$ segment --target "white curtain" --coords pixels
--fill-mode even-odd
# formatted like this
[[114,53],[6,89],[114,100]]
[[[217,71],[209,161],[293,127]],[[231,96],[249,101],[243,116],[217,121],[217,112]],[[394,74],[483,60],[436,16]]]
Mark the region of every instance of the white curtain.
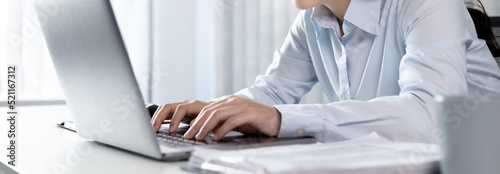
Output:
[[154,43],[153,48],[152,77],[153,77],[151,86],[152,96],[152,103],[156,103],[160,104],[185,100],[209,100],[215,97],[213,91],[214,87],[213,72],[214,62],[213,45],[214,41],[213,20],[214,12],[212,6],[214,1],[200,0],[153,0],[153,37]]
[[[293,5],[290,0],[215,0],[215,13],[216,49],[215,53],[216,69],[216,95],[219,96],[230,94],[252,85],[257,75],[265,73],[268,66],[272,61],[274,51],[279,48],[282,44],[290,26],[298,14],[298,10]],[[323,94],[318,84],[302,101],[308,103],[322,103],[327,102],[327,98]]]
[[[47,50],[41,29],[31,1],[27,0],[2,0],[0,3],[0,94],[6,94],[6,79],[7,65],[12,64],[17,65],[17,80],[16,101],[38,101],[42,100],[61,101],[64,99],[56,77],[49,54]],[[6,97],[0,100],[5,101]]]

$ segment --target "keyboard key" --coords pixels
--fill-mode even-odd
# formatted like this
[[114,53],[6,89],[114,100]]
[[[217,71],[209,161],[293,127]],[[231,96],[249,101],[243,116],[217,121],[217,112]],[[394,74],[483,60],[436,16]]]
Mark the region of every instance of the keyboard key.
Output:
[[204,140],[200,141],[193,140],[189,139],[184,139],[183,134],[183,133],[178,132],[172,133],[161,131],[157,134],[157,138],[160,143],[164,145],[166,145],[170,147],[184,147],[196,145],[198,145],[217,144],[217,142],[213,140],[212,136],[207,136]]

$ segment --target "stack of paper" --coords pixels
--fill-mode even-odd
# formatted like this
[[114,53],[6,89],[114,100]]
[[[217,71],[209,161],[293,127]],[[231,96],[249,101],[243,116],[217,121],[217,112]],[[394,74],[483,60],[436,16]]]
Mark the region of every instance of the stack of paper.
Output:
[[189,161],[188,166],[206,171],[229,173],[382,173],[386,174],[407,173],[438,173],[438,162],[440,157],[438,151],[438,146],[434,144],[429,144],[398,142],[394,142],[382,139],[376,134],[373,133],[369,135],[361,138],[348,141],[333,143],[324,143],[301,145],[293,145],[257,148],[238,150],[220,150],[203,147],[196,148]]

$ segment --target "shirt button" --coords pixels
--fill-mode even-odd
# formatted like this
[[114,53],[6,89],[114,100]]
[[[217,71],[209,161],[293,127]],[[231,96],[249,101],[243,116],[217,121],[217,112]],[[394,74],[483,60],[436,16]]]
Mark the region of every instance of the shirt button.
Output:
[[305,132],[305,130],[303,129],[297,129],[296,132],[297,135],[303,135]]
[[351,25],[347,25],[346,27],[346,31],[350,32],[352,30],[352,26]]
[[350,100],[350,95],[349,94],[345,94],[345,98],[346,100]]

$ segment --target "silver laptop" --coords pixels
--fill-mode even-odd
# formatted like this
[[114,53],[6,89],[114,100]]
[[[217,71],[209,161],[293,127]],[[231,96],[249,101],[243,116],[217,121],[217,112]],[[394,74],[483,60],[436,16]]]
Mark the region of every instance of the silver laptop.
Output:
[[500,159],[500,98],[494,98],[485,93],[478,92],[466,97],[437,97],[437,110],[440,130],[439,135],[441,139],[441,150],[443,154],[443,159],[441,162],[441,171],[444,173],[461,174],[480,173],[498,173],[500,169],[499,163]]
[[[168,134],[166,124],[159,133],[155,133],[150,123],[150,114],[146,108],[132,69],[110,2],[105,0],[63,1],[57,1],[35,0],[34,3],[56,72],[64,93],[67,105],[72,116],[78,135],[102,143],[157,159],[164,160],[176,160],[187,159],[195,146],[201,145],[232,149],[236,148],[253,147],[281,144],[304,143],[312,143],[317,141],[311,137],[286,139],[257,136],[245,136],[232,132],[221,141],[210,141],[210,137],[204,141],[182,140],[182,132]],[[188,129],[184,126],[179,128],[182,131]],[[173,144],[165,141],[178,140]]]

